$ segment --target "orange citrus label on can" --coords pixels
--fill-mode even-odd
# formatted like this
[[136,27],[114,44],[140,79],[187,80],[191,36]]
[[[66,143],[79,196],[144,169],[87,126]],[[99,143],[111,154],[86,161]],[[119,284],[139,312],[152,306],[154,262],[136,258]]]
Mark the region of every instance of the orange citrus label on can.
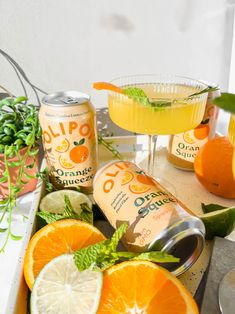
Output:
[[95,113],[90,107],[90,103],[86,102],[77,106],[70,106],[62,107],[42,105],[40,112],[40,122],[42,129],[42,134],[45,156],[50,174],[55,178],[57,182],[65,187],[79,187],[77,186],[91,187],[97,167],[96,155],[96,142],[95,119]]
[[124,237],[124,242],[130,250],[143,251],[147,249],[154,239],[170,226],[180,220],[190,216],[191,213],[171,194],[162,187],[159,183],[149,176],[145,174],[143,170],[133,163],[129,162],[115,162],[106,166],[97,173],[94,184],[94,198],[97,203],[113,227],[117,228],[122,222],[129,222],[129,227]]

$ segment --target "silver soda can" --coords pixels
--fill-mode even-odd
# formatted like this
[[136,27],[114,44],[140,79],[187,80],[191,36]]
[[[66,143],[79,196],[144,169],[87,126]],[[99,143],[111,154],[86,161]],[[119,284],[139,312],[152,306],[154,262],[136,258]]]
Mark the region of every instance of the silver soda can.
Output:
[[95,110],[90,101],[89,96],[83,93],[75,91],[69,91],[67,92],[59,92],[48,95],[43,98],[39,114],[40,124],[42,128],[42,134],[45,156],[51,181],[59,188],[75,188],[79,187],[83,192],[92,192],[93,181],[97,168],[97,140],[96,129]]
[[94,198],[108,220],[115,229],[123,222],[128,222],[129,226],[123,240],[124,245],[131,251],[141,252],[151,250],[160,250],[168,253],[180,258],[180,263],[175,263],[164,264],[162,265],[176,275],[179,275],[187,270],[198,258],[203,250],[204,244],[205,227],[202,221],[198,218],[183,204],[170,193],[165,188],[152,178],[146,175],[143,170],[133,163],[121,161],[116,161],[106,165],[97,172],[94,181]]

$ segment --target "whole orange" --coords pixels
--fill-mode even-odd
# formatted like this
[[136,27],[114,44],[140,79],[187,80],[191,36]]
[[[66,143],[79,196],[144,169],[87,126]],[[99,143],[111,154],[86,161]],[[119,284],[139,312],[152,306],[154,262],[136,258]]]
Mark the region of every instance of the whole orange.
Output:
[[226,137],[217,137],[211,140],[210,140],[201,148],[196,157],[194,163],[194,167],[195,173],[198,179],[203,186],[210,192],[216,195],[226,198],[235,198],[235,182],[232,171],[232,165],[233,147],[229,141]]

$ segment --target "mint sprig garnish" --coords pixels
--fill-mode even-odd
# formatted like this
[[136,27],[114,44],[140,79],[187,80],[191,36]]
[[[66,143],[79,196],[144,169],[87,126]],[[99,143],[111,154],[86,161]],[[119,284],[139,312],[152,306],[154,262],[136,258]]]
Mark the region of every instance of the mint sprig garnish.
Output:
[[218,90],[218,87],[215,87],[209,86],[204,89],[196,93],[190,95],[182,99],[162,100],[153,100],[149,99],[145,92],[140,88],[136,87],[132,87],[124,88],[123,91],[125,95],[137,102],[145,106],[149,106],[155,108],[155,110],[162,110],[166,107],[169,107],[173,104],[185,102],[183,103],[187,104],[187,100],[188,101],[197,96],[199,96],[205,93],[212,92]]
[[214,104],[222,109],[231,113],[235,114],[235,94],[227,93],[222,93],[220,97],[214,99],[213,102]]
[[128,228],[128,223],[124,223],[116,230],[111,238],[79,250],[74,253],[74,261],[79,271],[82,271],[89,268],[104,270],[110,267],[119,261],[128,260],[145,260],[160,263],[179,262],[179,258],[176,258],[166,253],[155,251],[142,253],[130,252],[117,252],[117,247],[119,242],[122,237],[126,232]]
[[84,203],[80,204],[82,210],[81,211],[79,215],[75,212],[67,195],[65,195],[64,198],[65,206],[63,212],[58,214],[45,211],[40,211],[37,213],[37,217],[38,216],[45,220],[48,224],[59,220],[66,219],[74,219],[81,220],[88,223],[93,224],[93,213],[92,208],[89,207],[87,203]]

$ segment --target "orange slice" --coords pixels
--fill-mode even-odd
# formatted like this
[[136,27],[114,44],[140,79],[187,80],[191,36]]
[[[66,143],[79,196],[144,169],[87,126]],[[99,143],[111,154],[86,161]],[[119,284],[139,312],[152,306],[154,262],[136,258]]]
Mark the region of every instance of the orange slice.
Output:
[[54,149],[58,152],[61,153],[65,153],[67,150],[68,152],[68,150],[70,146],[69,141],[67,139],[63,139],[60,145],[59,145]]
[[24,274],[27,285],[31,290],[35,279],[44,266],[54,258],[65,253],[71,253],[79,249],[101,241],[105,239],[104,235],[97,229],[91,225],[81,221],[72,219],[63,219],[47,225],[34,234],[30,241],[25,255],[24,264]]
[[157,265],[146,261],[132,261],[121,263],[110,268],[104,272],[103,285],[102,293],[99,308],[97,314],[139,313],[158,314],[174,313],[181,314],[199,314],[197,306],[193,298],[179,280],[168,271]]
[[132,193],[137,194],[141,194],[146,192],[150,190],[151,188],[149,186],[139,185],[133,184],[129,186],[129,189]]
[[124,176],[122,180],[121,185],[125,185],[132,181],[134,177],[134,175],[129,171],[125,171],[124,174]]
[[107,82],[96,82],[94,83],[93,84],[93,88],[97,89],[98,90],[106,90],[115,92],[123,94],[123,90],[119,87]]
[[59,162],[62,167],[63,168],[67,169],[71,169],[74,168],[74,165],[68,161],[65,157],[61,156],[59,156]]
[[197,142],[195,140],[190,133],[190,131],[188,131],[184,133],[183,136],[184,141],[189,144],[193,144]]

